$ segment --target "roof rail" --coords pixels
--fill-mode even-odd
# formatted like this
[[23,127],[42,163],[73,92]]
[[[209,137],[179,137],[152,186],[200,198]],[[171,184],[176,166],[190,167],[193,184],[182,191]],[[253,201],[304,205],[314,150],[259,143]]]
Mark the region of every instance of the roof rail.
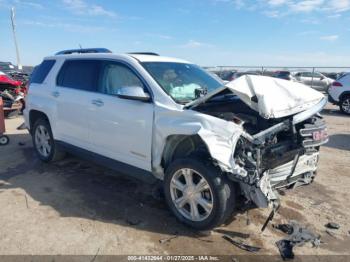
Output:
[[76,49],[64,50],[56,53],[55,55],[63,55],[77,53],[77,54],[88,53],[112,53],[109,49],[103,48],[79,48],[81,49]]
[[157,56],[161,56],[159,54],[152,52],[131,52],[127,54],[136,55],[146,55]]

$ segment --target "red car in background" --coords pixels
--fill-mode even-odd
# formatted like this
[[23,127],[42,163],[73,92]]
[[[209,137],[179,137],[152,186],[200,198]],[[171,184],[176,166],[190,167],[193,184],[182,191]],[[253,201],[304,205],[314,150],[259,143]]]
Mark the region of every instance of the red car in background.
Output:
[[14,87],[18,87],[22,85],[22,83],[23,82],[14,80],[6,74],[0,71],[0,87],[7,87],[11,86]]

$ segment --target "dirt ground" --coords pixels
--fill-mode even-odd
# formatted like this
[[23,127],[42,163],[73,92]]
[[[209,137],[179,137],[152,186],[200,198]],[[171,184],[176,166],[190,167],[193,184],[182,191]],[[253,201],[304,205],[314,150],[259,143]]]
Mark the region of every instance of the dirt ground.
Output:
[[[322,245],[318,248],[311,248],[310,244],[294,249],[296,255],[350,254],[350,118],[339,113],[338,108],[328,105],[323,114],[327,123],[331,141],[322,148],[318,174],[313,184],[288,191],[282,197],[282,207],[264,233],[260,233],[260,229],[270,210],[253,208],[248,211],[239,211],[229,224],[211,232],[200,233],[192,231],[180,224],[171,214],[162,200],[158,200],[152,196],[153,187],[133,179],[120,176],[107,169],[73,157],[69,157],[55,164],[46,164],[39,162],[34,153],[30,136],[25,130],[15,130],[23,121],[21,117],[6,120],[7,132],[11,140],[9,145],[0,147],[0,255],[19,254],[52,255],[95,255],[124,254],[163,255],[167,254],[228,255],[251,254],[234,246],[222,238],[222,234],[228,234],[247,243],[263,248],[256,254],[280,255],[274,243],[286,236],[272,227],[273,223],[287,222],[291,219],[295,219],[321,235]],[[330,221],[340,224],[340,229],[328,234],[323,226]],[[158,241],[173,235],[177,237],[163,244]]]

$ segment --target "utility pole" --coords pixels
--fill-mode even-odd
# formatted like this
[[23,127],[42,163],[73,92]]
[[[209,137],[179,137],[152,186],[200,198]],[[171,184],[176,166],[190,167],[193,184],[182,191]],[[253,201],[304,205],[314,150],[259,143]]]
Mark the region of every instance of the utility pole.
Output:
[[15,9],[13,6],[11,9],[11,16],[12,28],[14,40],[16,50],[17,62],[17,66],[19,70],[22,70],[22,67],[20,59],[19,50],[17,41],[16,32],[15,15]]

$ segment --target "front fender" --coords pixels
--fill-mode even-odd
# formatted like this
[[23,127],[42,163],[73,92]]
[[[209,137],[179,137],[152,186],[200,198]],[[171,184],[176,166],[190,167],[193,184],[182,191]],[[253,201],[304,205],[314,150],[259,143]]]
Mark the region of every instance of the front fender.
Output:
[[152,155],[152,166],[153,172],[158,178],[162,179],[164,175],[164,171],[161,165],[162,158],[167,139],[169,136],[178,135],[199,135],[206,145],[211,156],[217,163],[222,170],[222,171],[235,173],[240,172],[245,172],[236,165],[232,156],[234,152],[236,144],[243,131],[242,127],[232,122],[227,121],[208,115],[203,114],[192,110],[169,110],[158,106],[155,110]]

